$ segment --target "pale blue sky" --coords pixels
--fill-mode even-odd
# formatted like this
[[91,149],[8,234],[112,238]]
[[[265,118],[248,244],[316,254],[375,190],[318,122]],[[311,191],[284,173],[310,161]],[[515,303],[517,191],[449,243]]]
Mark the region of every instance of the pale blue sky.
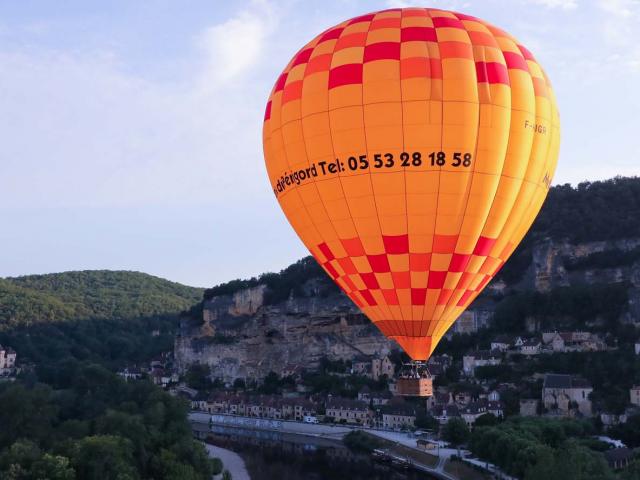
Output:
[[563,131],[560,161],[554,184],[640,174],[640,2],[636,0],[579,0],[387,1],[328,0],[178,1],[160,0],[104,2],[0,0],[0,263],[0,276],[96,268],[139,270],[192,285],[209,286],[230,279],[283,268],[307,253],[283,217],[269,187],[262,158],[261,127],[264,105],[275,78],[297,49],[319,32],[347,17],[392,6],[417,5],[453,9],[480,17],[511,32],[538,57],[553,82],[559,102]]

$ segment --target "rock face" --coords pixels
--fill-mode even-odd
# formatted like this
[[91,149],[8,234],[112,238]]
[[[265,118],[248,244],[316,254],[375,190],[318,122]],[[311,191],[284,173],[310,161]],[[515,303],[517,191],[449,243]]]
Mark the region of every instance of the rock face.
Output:
[[578,284],[615,283],[633,279],[635,274],[640,274],[637,262],[619,267],[611,268],[580,268],[570,272],[565,268],[568,262],[586,258],[596,253],[612,251],[628,252],[640,246],[640,239],[631,239],[612,242],[592,242],[573,245],[567,241],[557,242],[547,239],[535,245],[533,249],[532,260],[524,280],[526,286],[545,293],[553,288]]
[[[217,296],[203,303],[202,318],[184,318],[175,345],[175,353],[179,368],[184,371],[190,364],[199,363],[210,365],[213,376],[229,381],[239,378],[262,378],[272,371],[280,374],[286,369],[296,366],[314,369],[322,358],[351,360],[360,355],[377,356],[385,355],[398,346],[380,334],[376,327],[369,322],[345,296],[336,294],[323,297],[312,279],[303,287],[304,295],[272,305],[265,301],[267,290],[264,285],[237,291],[232,295]],[[613,242],[593,242],[574,245],[566,241],[543,240],[532,246],[530,263],[517,283],[510,285],[499,279],[492,282],[472,307],[485,311],[495,308],[494,298],[498,298],[512,290],[547,292],[554,288],[590,284],[627,282],[629,286],[628,291],[629,305],[620,321],[637,323],[640,318],[640,259],[610,267],[593,267],[594,262],[583,262],[599,252],[632,252],[640,247],[640,238]],[[535,332],[541,328],[536,318],[527,318],[526,323],[529,332]],[[576,262],[581,260],[583,265],[576,267]]]
[[193,319],[182,319],[181,333],[176,340],[175,351],[179,368],[184,371],[190,364],[198,363],[210,365],[213,376],[229,381],[238,378],[262,378],[272,371],[281,375],[285,368],[296,366],[314,369],[323,356],[333,359],[352,359],[358,355],[379,356],[388,354],[394,344],[379,333],[375,326],[344,296],[291,298],[287,301],[276,305],[266,306],[256,301],[264,291],[264,286],[238,292],[232,296],[215,297],[203,304],[203,324],[210,326],[207,335],[203,326],[195,326]]

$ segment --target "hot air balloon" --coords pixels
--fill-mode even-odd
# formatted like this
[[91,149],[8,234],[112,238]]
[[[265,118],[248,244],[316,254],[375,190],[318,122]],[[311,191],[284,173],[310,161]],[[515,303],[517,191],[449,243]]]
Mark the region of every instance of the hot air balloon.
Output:
[[[263,131],[264,154],[271,187],[288,220],[320,265],[384,335],[395,340],[415,362],[427,360],[446,331],[496,274],[525,235],[543,204],[556,166],[559,149],[559,116],[550,82],[531,52],[505,31],[475,17],[441,9],[405,8],[385,10],[353,18],[324,31],[297,52],[276,81],[266,106]],[[412,393],[424,396],[427,387],[417,386]]]

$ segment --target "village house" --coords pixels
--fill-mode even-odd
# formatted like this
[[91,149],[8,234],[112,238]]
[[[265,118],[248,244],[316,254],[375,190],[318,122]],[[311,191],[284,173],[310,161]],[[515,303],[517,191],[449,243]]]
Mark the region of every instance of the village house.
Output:
[[462,418],[467,424],[468,426],[472,426],[477,418],[482,415],[487,413],[486,405],[480,402],[472,402],[461,410],[460,414]]
[[357,399],[363,402],[368,403],[374,406],[379,406],[387,404],[392,397],[392,395],[389,391],[377,392],[372,392],[369,387],[365,385],[358,393]]
[[427,363],[429,369],[436,365],[441,365],[443,372],[450,367],[452,363],[452,357],[446,354],[441,355],[434,355],[430,357]]
[[372,360],[371,365],[371,374],[373,379],[377,381],[385,374],[388,378],[392,378],[395,372],[395,367],[393,363],[387,355],[381,359],[376,358]]
[[528,339],[523,341],[519,349],[521,354],[526,355],[537,355],[541,353],[542,344],[540,340],[535,338],[533,339]]
[[439,405],[440,406],[446,405],[453,404],[452,394],[448,392],[442,391],[435,391],[433,395],[427,398],[426,403],[426,407],[429,412],[435,407]]
[[487,395],[487,400],[491,402],[497,402],[501,400],[501,396],[499,392],[496,390],[491,390]]
[[485,414],[491,414],[498,418],[504,418],[504,408],[501,402],[497,401],[489,401],[485,399],[483,399],[471,403],[459,411],[461,416],[468,426],[472,426],[479,417]]
[[[197,392],[196,395],[190,398],[191,409],[198,411],[207,411],[208,400],[207,395],[203,392]],[[182,396],[186,395],[182,391],[176,390],[177,395]]]
[[471,394],[469,392],[465,391],[460,391],[456,393],[455,392],[454,399],[455,403],[465,405],[469,404],[472,400]]
[[301,378],[304,369],[300,365],[294,364],[288,364],[282,369],[281,376],[282,378],[291,377],[297,380]]
[[581,414],[586,416],[590,416],[592,412],[592,406],[589,397],[593,390],[589,382],[582,378],[569,375],[559,374],[545,374],[542,393],[542,402],[544,407],[551,413],[567,416],[573,415],[577,411]]
[[519,412],[521,416],[537,416],[540,403],[539,399],[521,399],[519,403]]
[[126,367],[118,373],[118,375],[128,381],[131,380],[138,380],[144,377],[144,372],[140,368],[136,367]]
[[626,447],[620,447],[607,450],[604,453],[605,458],[612,469],[617,470],[622,469],[628,467],[633,457],[633,451]]
[[493,366],[501,364],[502,360],[500,352],[492,351],[477,351],[463,356],[463,371],[468,376],[474,376],[475,368],[482,366]]
[[630,403],[633,405],[640,406],[640,385],[636,386],[633,386],[630,390]]
[[415,426],[416,414],[415,410],[411,405],[405,404],[396,404],[392,405],[386,405],[382,410],[382,424],[384,428],[395,430],[411,428]]
[[390,391],[386,390],[381,392],[373,392],[370,397],[371,399],[371,404],[374,406],[380,406],[388,404],[393,397]]
[[454,404],[449,405],[437,405],[432,408],[429,413],[441,424],[446,424],[452,418],[459,418],[460,416],[459,408]]
[[358,375],[367,376],[371,376],[371,359],[364,357],[357,357],[352,363],[351,374]]
[[335,422],[340,423],[357,424],[370,427],[372,418],[372,412],[366,403],[361,401],[342,398],[331,397],[327,402],[326,407],[326,417],[332,418]]
[[600,419],[604,427],[609,427],[617,425],[622,423],[626,423],[628,419],[627,413],[618,414],[620,415],[609,412],[602,412],[600,415]]
[[4,347],[0,344],[0,375],[5,375],[9,374],[14,370],[17,357],[16,352],[10,347]]
[[315,403],[303,398],[283,398],[279,396],[271,395],[250,396],[233,394],[226,392],[219,392],[210,396],[204,409],[210,413],[222,413],[226,414],[247,416],[261,418],[291,420],[302,421],[305,416],[315,416],[317,413],[317,408]]
[[358,393],[357,398],[360,401],[365,402],[369,402],[371,398],[371,391],[369,387],[365,385],[365,386],[362,387]]
[[547,332],[543,333],[542,338],[543,344],[555,352],[588,351],[602,351],[607,349],[606,344],[598,335],[588,332],[575,331],[577,332]]
[[498,335],[491,343],[491,349],[496,351],[505,352],[510,349],[514,342],[513,336],[505,335]]
[[504,406],[503,402],[499,401],[488,401],[487,406],[487,412],[492,414],[493,415],[498,418],[504,418]]

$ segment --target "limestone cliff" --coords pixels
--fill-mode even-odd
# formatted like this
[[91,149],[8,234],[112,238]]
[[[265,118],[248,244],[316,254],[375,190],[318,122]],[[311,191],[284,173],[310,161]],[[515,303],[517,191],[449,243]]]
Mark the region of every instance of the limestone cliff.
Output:
[[[345,296],[336,292],[322,294],[316,284],[320,280],[311,278],[296,295],[291,294],[287,300],[270,304],[266,299],[268,289],[264,284],[241,289],[231,294],[219,295],[203,301],[201,318],[186,317],[182,320],[180,335],[176,338],[175,351],[179,367],[183,370],[193,363],[209,364],[213,375],[231,381],[236,378],[260,378],[272,371],[280,373],[294,365],[314,369],[323,356],[333,359],[352,359],[359,355],[376,356],[387,354],[396,344],[382,336]],[[630,263],[615,266],[615,262],[589,261],[594,255],[615,252],[628,255],[640,248],[640,239],[571,244],[568,240],[555,241],[548,238],[534,243],[530,253],[530,262],[517,280],[509,283],[498,277],[470,308],[486,311],[494,308],[501,297],[512,291],[534,290],[547,293],[553,288],[586,284],[627,282],[629,304],[621,321],[634,322],[640,319],[640,258]],[[535,319],[531,319],[531,331],[539,327]]]
[[213,375],[228,381],[238,378],[260,378],[272,371],[279,373],[293,365],[314,369],[323,356],[335,359],[351,359],[359,355],[376,356],[388,354],[392,345],[356,308],[345,296],[291,298],[285,302],[274,305],[263,305],[260,292],[264,293],[264,286],[230,296],[215,297],[203,303],[203,322],[199,326],[197,319],[187,318],[182,319],[180,335],[176,339],[176,356],[179,368],[183,370],[191,363],[209,364]]

